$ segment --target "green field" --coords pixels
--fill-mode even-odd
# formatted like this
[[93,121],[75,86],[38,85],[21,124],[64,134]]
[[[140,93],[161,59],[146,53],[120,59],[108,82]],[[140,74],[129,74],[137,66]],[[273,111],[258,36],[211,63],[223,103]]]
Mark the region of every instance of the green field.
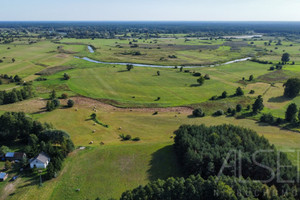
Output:
[[[133,109],[132,111],[110,107],[91,100],[85,102],[80,99],[75,99],[78,103],[76,108],[68,109],[61,109],[48,113],[33,115],[40,120],[50,122],[59,129],[63,129],[70,133],[76,146],[87,146],[91,148],[83,150],[77,150],[69,156],[59,177],[50,181],[45,183],[41,188],[34,183],[38,183],[38,177],[34,180],[28,180],[25,176],[11,199],[38,199],[42,197],[45,199],[67,199],[71,197],[75,199],[93,199],[99,197],[106,199],[112,197],[118,198],[123,191],[148,182],[157,178],[165,178],[169,176],[181,176],[180,168],[176,167],[177,163],[172,147],[173,140],[171,137],[176,129],[182,124],[197,124],[216,125],[226,123],[237,125],[252,129],[263,135],[280,149],[285,150],[299,150],[300,134],[289,131],[283,130],[279,128],[256,123],[255,121],[246,119],[238,120],[231,117],[221,117],[189,118],[191,110],[180,110],[181,115],[175,110],[161,110],[158,115],[152,115],[154,109]],[[109,124],[110,128],[105,128],[99,125],[94,126],[92,121],[86,121],[94,106],[97,106],[97,113],[101,121]],[[131,134],[132,136],[141,138],[141,142],[122,142],[118,136],[120,133]],[[290,154],[290,157],[296,165],[297,160],[295,155]],[[94,144],[88,145],[91,140]],[[101,141],[105,145],[100,145]],[[80,192],[75,191],[79,188]],[[95,133],[91,132],[96,129]],[[77,107],[78,111],[74,111]],[[122,127],[121,131],[118,127]],[[39,196],[35,195],[39,192]]]
[[[300,107],[300,96],[292,100],[283,97],[283,82],[290,77],[300,76],[299,43],[286,41],[276,49],[275,42],[270,46],[263,45],[269,38],[253,42],[236,39],[229,43],[223,39],[213,40],[202,40],[194,38],[190,40],[170,38],[166,39],[153,39],[133,41],[112,39],[65,39],[53,42],[44,38],[30,45],[21,40],[10,44],[0,44],[0,55],[6,59],[0,65],[0,74],[19,75],[26,81],[31,81],[41,76],[48,79],[44,81],[32,81],[36,97],[26,101],[0,106],[0,113],[7,111],[24,112],[35,119],[53,124],[55,128],[67,131],[77,147],[86,146],[84,150],[76,150],[64,161],[64,167],[57,178],[44,183],[42,187],[38,186],[39,178],[22,176],[16,184],[0,183],[0,194],[10,199],[94,199],[98,197],[102,199],[117,198],[125,191],[159,178],[164,179],[171,176],[183,176],[173,149],[173,133],[181,124],[196,124],[217,125],[225,123],[237,125],[252,129],[265,137],[280,150],[299,150],[300,134],[274,126],[268,126],[251,119],[237,119],[233,117],[211,117],[212,113],[219,109],[226,111],[228,107],[234,108],[238,103],[243,105],[243,113],[247,113],[246,106],[252,104],[257,95],[262,95],[264,99],[264,113],[270,112],[277,117],[284,117],[287,106],[293,101]],[[295,65],[288,64],[280,71],[269,71],[271,64],[261,64],[249,61],[214,67],[200,67],[189,69],[191,72],[182,72],[178,69],[135,67],[130,71],[125,70],[127,66],[89,63],[73,56],[87,56],[96,60],[116,62],[129,62],[164,65],[203,64],[221,63],[235,59],[256,55],[261,60],[271,61],[275,64],[280,61],[283,51],[291,53],[291,61],[296,61]],[[74,108],[63,108],[45,113],[45,105],[50,92],[53,88],[60,95],[66,92],[75,102]],[[234,94],[237,87],[241,87],[246,95],[242,97],[231,97],[213,101],[209,100],[212,96],[221,95],[224,90],[230,95]],[[197,86],[197,77],[193,76],[194,71],[211,76],[202,86]],[[208,115],[203,118],[193,118],[191,107],[201,107]],[[120,134],[129,134],[133,137],[141,138],[140,142],[121,141]],[[89,119],[95,108],[98,120],[110,127],[106,128]],[[19,86],[13,83],[0,85],[1,90],[8,90]],[[88,52],[87,45],[92,45],[97,48],[94,54]],[[133,51],[140,51],[142,55],[136,56],[124,54]],[[289,154],[290,159],[297,165],[297,157],[293,154]],[[63,80],[64,72],[70,75],[70,80]],[[139,45],[135,48],[131,48],[129,42]],[[249,75],[254,75],[254,81],[248,81]],[[66,100],[61,100],[62,105],[66,105]],[[255,90],[255,94],[249,94],[250,90]],[[168,58],[174,54],[178,58]],[[6,194],[8,186],[12,189]],[[159,69],[161,76],[156,76]],[[17,59],[13,64],[11,58]],[[0,169],[4,164],[0,161]]]

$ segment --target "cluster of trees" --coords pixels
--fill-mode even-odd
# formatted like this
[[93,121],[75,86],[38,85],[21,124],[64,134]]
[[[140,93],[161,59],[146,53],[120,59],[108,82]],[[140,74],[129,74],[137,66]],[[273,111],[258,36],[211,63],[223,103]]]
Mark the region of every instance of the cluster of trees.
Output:
[[[175,133],[175,142],[174,147],[181,163],[186,174],[199,174],[205,178],[212,176],[218,175],[223,165],[226,157],[227,163],[232,167],[225,167],[222,172],[224,175],[233,176],[239,174],[239,170],[233,167],[233,162],[238,162],[232,150],[240,151],[241,162],[241,175],[245,178],[250,178],[254,180],[270,180],[269,185],[276,185],[277,189],[288,188],[293,185],[281,184],[274,179],[272,179],[272,173],[274,173],[275,177],[279,177],[283,180],[294,180],[296,183],[297,173],[297,168],[293,166],[285,153],[280,153],[280,164],[291,167],[272,172],[265,168],[258,165],[257,163],[262,164],[271,168],[272,169],[277,169],[276,159],[278,154],[277,149],[272,145],[264,137],[258,136],[258,134],[252,130],[230,125],[223,125],[208,127],[204,125],[197,126],[195,125],[182,125]],[[252,158],[252,157],[256,152],[262,150],[273,150],[266,153],[259,153],[255,155],[256,164]]]
[[276,64],[275,66],[272,66],[268,69],[271,71],[272,71],[276,69],[276,70],[280,70],[284,67],[280,64]]
[[25,100],[30,98],[34,96],[33,91],[31,86],[24,86],[23,88],[19,90],[15,89],[9,92],[5,91],[0,91],[0,105],[9,104]]
[[197,108],[193,110],[193,116],[196,117],[204,117],[205,116],[205,112],[200,108]]
[[260,119],[261,122],[270,123],[268,124],[275,125],[279,125],[283,123],[289,123],[294,125],[300,122],[300,110],[295,103],[293,103],[289,105],[285,113],[285,119],[279,118],[275,118],[272,114],[268,113],[269,114],[263,114]]
[[207,74],[203,76],[200,74],[200,76],[197,80],[197,82],[200,86],[204,84],[205,80],[210,80],[210,76]]
[[295,200],[294,194],[292,192],[288,193],[284,196],[279,196],[276,187],[272,186],[270,187],[259,182],[255,182],[248,179],[244,179],[238,180],[237,178],[225,176],[219,178],[214,176],[212,176],[205,180],[199,175],[192,175],[186,178],[175,178],[171,177],[166,180],[157,180],[149,183],[145,186],[140,186],[132,190],[129,190],[123,193],[120,200],[135,200],[139,199],[148,200],[181,200],[185,199],[194,200],[206,199],[221,200],[253,199],[262,200],[281,200],[286,199]]
[[274,64],[272,62],[266,61],[262,61],[255,58],[254,58],[249,61],[256,62],[262,64]]
[[[43,124],[38,121],[32,119],[22,112],[14,113],[16,112],[7,112],[0,116],[0,140],[2,145],[7,146],[19,144],[24,147],[22,151],[26,153],[28,157],[33,157],[37,155],[41,152],[47,153],[51,158],[50,164],[48,165],[47,178],[53,178],[55,173],[61,169],[63,159],[66,157],[69,152],[73,151],[74,145],[72,141],[69,136],[69,134],[63,131],[53,129],[53,127],[46,123]],[[7,151],[8,148],[2,146],[0,151]]]
[[[60,107],[60,102],[58,98],[57,99],[56,91],[54,90],[52,90],[49,97],[49,100],[47,101],[46,108],[47,111],[52,111]],[[67,102],[67,107],[71,108],[72,107],[74,106],[75,102],[71,99],[70,98]],[[61,96],[62,99],[67,99],[68,97],[68,95],[64,93]]]
[[[227,91],[225,91],[219,96],[216,95],[212,97],[209,99],[212,100],[224,99],[228,97],[228,95]],[[238,87],[235,92],[235,94],[231,95],[231,97],[238,96],[243,96],[244,94],[244,92],[241,87]]]
[[269,123],[267,124],[274,125],[279,125],[283,123],[285,121],[281,118],[276,118],[270,113],[264,113],[260,118],[260,122]]
[[46,107],[47,111],[52,111],[59,107],[60,106],[60,102],[57,98],[56,91],[54,90],[52,90],[50,94],[49,99],[47,102]]
[[[0,77],[2,79],[5,79],[12,83],[16,82],[14,83],[20,83],[22,80],[22,78],[17,75],[13,76],[10,76],[6,74],[1,74]],[[2,80],[0,82],[2,85]]]

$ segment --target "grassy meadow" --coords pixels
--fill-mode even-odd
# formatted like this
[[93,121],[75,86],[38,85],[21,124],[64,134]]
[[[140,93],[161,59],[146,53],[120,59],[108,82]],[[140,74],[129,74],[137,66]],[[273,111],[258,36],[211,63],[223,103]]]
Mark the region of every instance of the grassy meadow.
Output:
[[[38,186],[39,178],[23,176],[16,183],[0,182],[0,196],[10,199],[72,199],[119,198],[124,191],[158,178],[164,179],[171,176],[183,176],[172,146],[174,138],[173,132],[182,124],[196,124],[217,125],[226,123],[253,129],[266,138],[280,150],[300,150],[300,133],[260,123],[252,119],[237,119],[233,117],[211,117],[212,113],[219,109],[226,111],[228,107],[235,108],[236,104],[242,104],[244,113],[247,105],[251,105],[258,95],[263,95],[265,107],[263,113],[271,113],[277,117],[284,117],[285,110],[292,101],[300,106],[300,96],[291,100],[283,97],[283,83],[287,78],[300,76],[299,43],[295,42],[283,41],[281,46],[276,46],[273,41],[269,47],[264,45],[270,38],[251,40],[234,39],[230,42],[223,39],[204,40],[193,38],[186,40],[178,35],[178,38],[138,40],[97,39],[93,40],[81,39],[64,39],[57,41],[42,39],[30,45],[23,39],[13,43],[0,45],[0,57],[4,62],[0,64],[0,74],[19,75],[26,81],[31,81],[35,91],[35,97],[26,101],[0,106],[0,113],[11,111],[21,111],[40,121],[53,124],[55,128],[68,131],[76,147],[87,147],[83,150],[76,149],[64,162],[64,167],[58,177],[44,183],[42,187]],[[261,60],[268,60],[275,64],[280,61],[283,52],[291,53],[291,61],[295,61],[295,65],[287,64],[282,70],[270,72],[269,68],[274,64],[264,64],[248,61],[213,67],[199,67],[187,69],[191,72],[182,72],[178,69],[135,67],[130,71],[125,70],[127,66],[89,63],[73,56],[86,56],[93,59],[110,62],[127,62],[166,65],[203,65],[223,62],[255,55]],[[45,112],[46,101],[53,88],[60,95],[66,92],[75,102],[74,108],[65,108],[66,100],[61,100],[62,108],[49,112]],[[245,97],[230,97],[213,101],[209,100],[212,96],[221,95],[224,90],[230,95],[234,94],[237,87],[241,87],[245,93]],[[201,107],[208,115],[203,118],[193,118],[191,107]],[[201,86],[197,85],[197,77],[193,76],[194,71],[211,77]],[[142,139],[138,142],[128,141],[121,141],[120,134],[129,135]],[[90,115],[95,112],[96,108],[97,120],[110,126],[106,128],[90,120]],[[20,86],[13,83],[2,83],[0,90],[9,90]],[[294,153],[288,155],[294,164],[299,164]],[[94,54],[88,51],[87,45],[93,45],[96,49]],[[70,75],[70,80],[63,80],[64,72]],[[48,79],[43,81],[32,81],[39,77]],[[130,53],[140,51],[142,55],[136,56]],[[254,76],[254,81],[247,81],[250,75]],[[0,161],[0,169],[5,165]],[[161,76],[156,76],[159,69]],[[255,94],[248,94],[253,89]],[[177,58],[169,58],[173,54]],[[133,48],[134,43],[139,46]],[[10,193],[6,193],[8,186]],[[12,62],[13,57],[16,61]]]

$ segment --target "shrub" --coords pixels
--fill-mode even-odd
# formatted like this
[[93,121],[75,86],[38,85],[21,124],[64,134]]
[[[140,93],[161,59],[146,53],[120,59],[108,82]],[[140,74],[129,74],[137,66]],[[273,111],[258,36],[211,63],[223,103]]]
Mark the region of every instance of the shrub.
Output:
[[254,90],[250,90],[249,94],[254,94],[256,92]]
[[96,113],[93,113],[90,115],[91,119],[96,119],[97,117]]
[[236,107],[236,112],[241,112],[242,110],[242,105],[241,104],[237,104]]
[[197,81],[200,86],[204,84],[205,80],[204,77],[201,76],[198,80],[197,78]]
[[60,106],[60,101],[57,99],[56,99],[52,100],[52,101],[55,107],[56,108]]
[[242,91],[241,87],[238,87],[236,90],[236,91],[235,95],[238,96],[243,96],[244,94],[243,89]]
[[250,110],[251,108],[251,106],[249,104],[247,107],[247,110]]
[[131,135],[126,135],[126,136],[123,134],[121,134],[119,135],[122,140],[122,141],[126,141],[131,140]]
[[271,71],[275,70],[275,67],[273,66],[271,66],[269,70]]
[[228,115],[229,114],[232,112],[232,108],[228,108],[227,111]]
[[218,96],[214,95],[216,96],[213,96],[209,99],[212,100],[217,100],[218,98]]
[[38,81],[44,81],[49,80],[47,78],[43,77],[39,77],[35,80]]
[[273,124],[275,120],[272,114],[270,113],[266,114],[264,114],[260,117],[260,121],[266,123]]
[[227,93],[228,92],[224,91],[221,96],[221,98],[227,98]]
[[64,73],[63,78],[64,76],[64,80],[69,80],[70,78],[70,76],[66,73]]
[[69,99],[67,103],[67,106],[70,108],[74,106],[74,101],[70,99]]
[[136,137],[131,140],[133,141],[140,141],[140,138],[138,137]]
[[236,110],[234,108],[231,113],[231,116],[235,116],[236,112]]
[[198,77],[200,77],[202,74],[198,72],[197,72],[193,74],[193,76]]
[[224,111],[223,110],[219,110],[215,112],[214,115],[215,116],[219,116],[224,115]]
[[12,163],[11,162],[7,160],[5,163],[5,169],[7,169],[7,170],[12,168]]
[[57,99],[53,99],[55,100],[51,100],[47,101],[46,108],[47,111],[52,111],[60,106],[60,101]]
[[206,80],[210,80],[210,77],[207,73],[204,77]]
[[131,71],[132,68],[133,70],[133,65],[131,64],[127,64],[126,67],[127,70],[130,71]]
[[252,81],[254,78],[254,76],[252,75],[249,76],[249,81]]
[[193,111],[193,116],[196,117],[204,117],[205,115],[205,114],[202,110],[201,108],[198,108]]
[[61,95],[61,99],[67,99],[68,98],[68,94],[64,93]]
[[277,118],[275,122],[276,125],[279,125],[285,122],[284,121],[282,118]]

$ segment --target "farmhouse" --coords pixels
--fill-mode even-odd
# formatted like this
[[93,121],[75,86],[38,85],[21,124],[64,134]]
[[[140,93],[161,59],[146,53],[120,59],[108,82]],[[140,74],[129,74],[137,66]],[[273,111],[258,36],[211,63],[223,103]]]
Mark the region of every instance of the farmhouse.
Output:
[[25,153],[17,152],[9,152],[5,154],[5,159],[10,161],[17,160],[21,161],[22,160],[26,158],[26,154]]
[[8,174],[6,173],[1,172],[0,175],[0,181],[4,181],[8,178]]
[[40,168],[44,169],[47,168],[48,165],[50,161],[50,157],[46,154],[43,152],[41,153],[36,157],[30,160],[30,167],[33,168]]

